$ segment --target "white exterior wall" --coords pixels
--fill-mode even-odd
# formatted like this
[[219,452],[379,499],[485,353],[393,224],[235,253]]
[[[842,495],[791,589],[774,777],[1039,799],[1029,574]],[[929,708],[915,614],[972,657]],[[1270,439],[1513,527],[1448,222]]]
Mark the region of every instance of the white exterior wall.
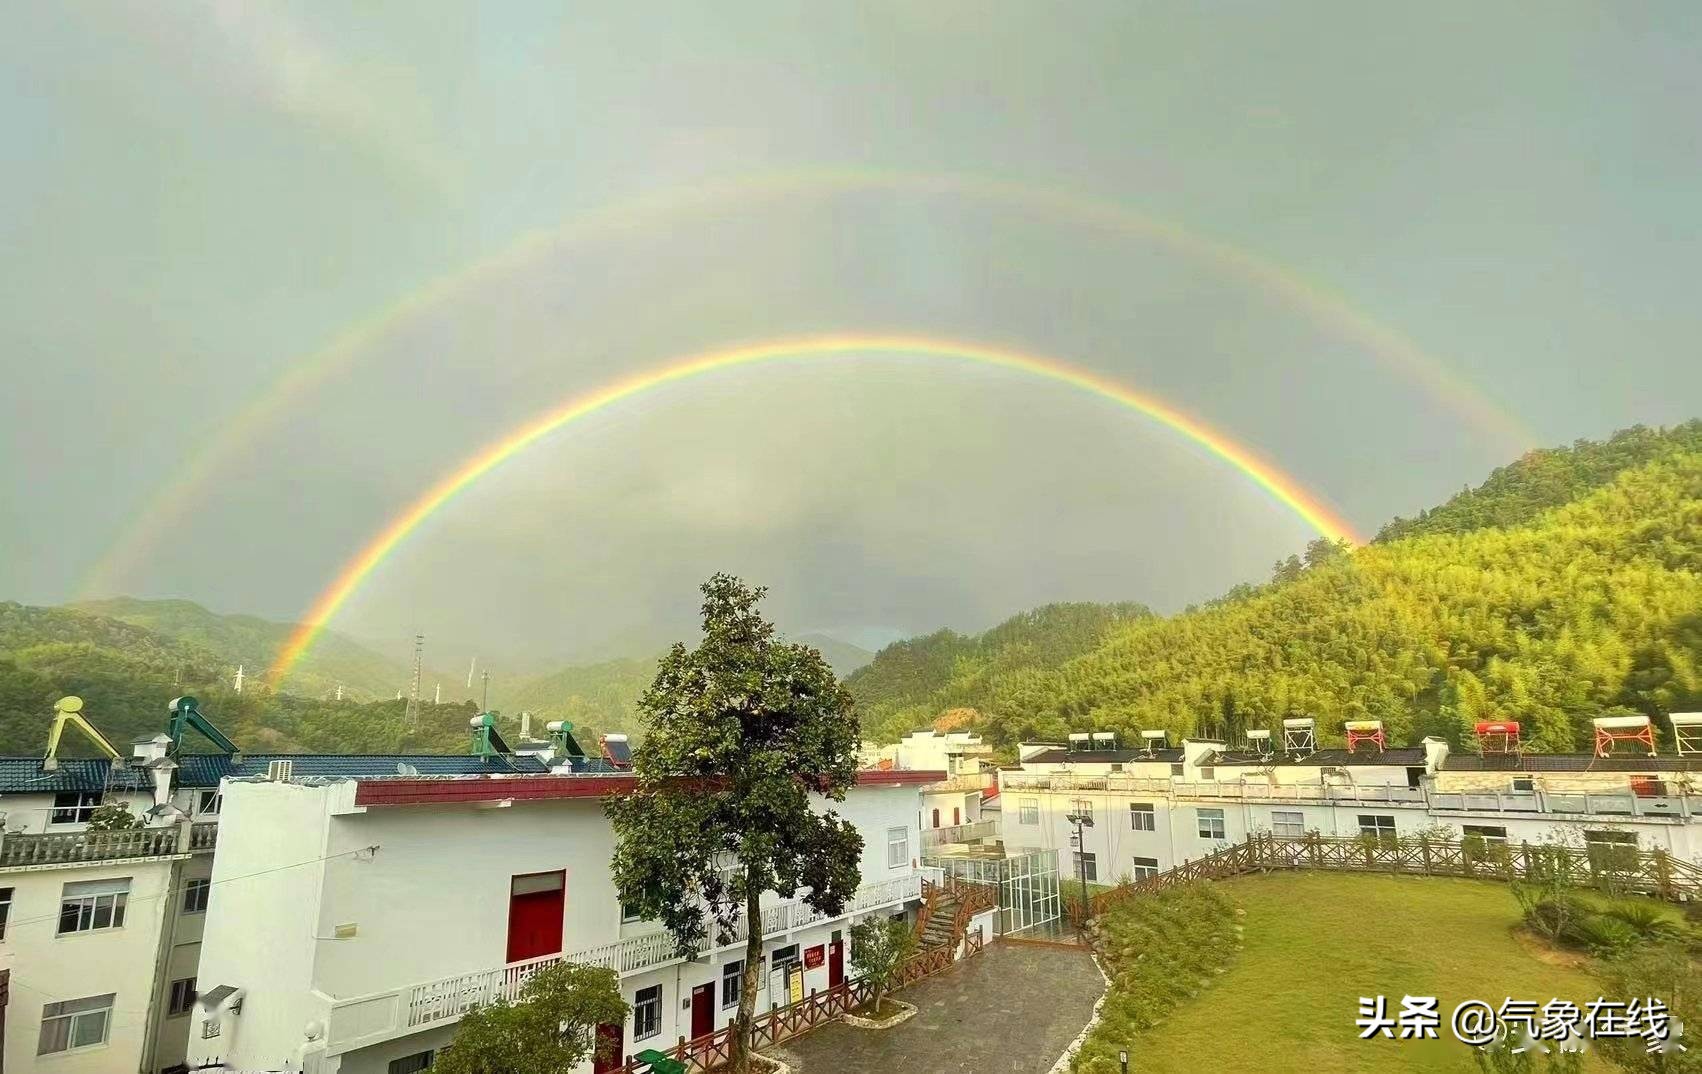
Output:
[[[199,975],[202,990],[228,983],[247,989],[241,1016],[225,1016],[222,1042],[189,1041],[192,1061],[220,1055],[236,1066],[265,1068],[300,1058],[307,1024],[345,1018],[368,1027],[361,1040],[386,1034],[346,1006],[331,1016],[331,1002],[385,994],[420,983],[501,967],[506,959],[510,881],[514,875],[562,870],[566,874],[563,950],[573,952],[661,928],[655,923],[624,924],[609,869],[614,837],[598,799],[560,799],[481,808],[473,805],[354,807],[354,782],[320,786],[244,782],[227,784],[216,877],[234,881],[218,888],[207,918]],[[919,796],[915,785],[854,788],[843,804],[817,799],[817,808],[833,808],[863,832],[862,884],[911,875],[921,852],[916,816]],[[717,984],[716,1028],[729,1023],[734,1009],[719,1007],[721,965],[743,956],[740,948],[705,954],[696,962],[661,967],[622,977],[621,988],[628,1001],[644,986],[662,985],[660,1032],[641,1042],[626,1041],[627,1052],[669,1045],[690,1032],[691,1014],[682,1004],[696,985]],[[453,1035],[450,1027],[399,1036],[329,1057],[327,1072],[382,1072],[391,1059],[439,1046]],[[804,949],[827,944],[836,930],[849,939],[850,918],[815,924],[765,942],[765,953],[794,942]],[[900,867],[887,865],[887,829],[904,828],[908,854]],[[805,990],[826,988],[829,969],[824,965],[805,971]],[[758,1004],[783,1003],[765,984]],[[332,939],[339,926],[354,926],[352,939]],[[277,870],[279,864],[326,859],[306,867]],[[236,876],[276,869],[242,882]],[[290,833],[283,847],[272,833]]]
[[[9,794],[0,798],[0,818],[7,831],[32,834],[81,832],[87,828],[87,823],[51,823],[54,796],[50,794]],[[117,791],[104,794],[102,804],[123,803],[128,805],[132,817],[140,819],[143,813],[153,806],[153,796],[147,792]]]
[[[142,860],[0,870],[0,886],[13,888],[10,919],[0,944],[0,968],[11,969],[10,1003],[6,1010],[4,1069],[10,1074],[117,1074],[148,1070],[146,1052],[162,923],[167,917],[174,861],[167,859]],[[44,1004],[114,993],[107,1043],[76,1051],[36,1057]],[[122,927],[57,936],[59,910],[65,883],[130,877],[130,889]]]

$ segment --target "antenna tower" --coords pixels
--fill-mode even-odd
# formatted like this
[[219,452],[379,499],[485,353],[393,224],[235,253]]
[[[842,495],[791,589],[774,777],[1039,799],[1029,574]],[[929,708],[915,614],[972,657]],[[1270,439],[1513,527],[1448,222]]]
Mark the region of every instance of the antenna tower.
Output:
[[409,696],[403,719],[403,735],[406,736],[412,733],[418,720],[423,656],[424,634],[416,634],[414,641],[414,653],[412,677]]
[[244,675],[244,666],[240,663],[236,672],[234,682],[234,692],[240,695],[243,691]]

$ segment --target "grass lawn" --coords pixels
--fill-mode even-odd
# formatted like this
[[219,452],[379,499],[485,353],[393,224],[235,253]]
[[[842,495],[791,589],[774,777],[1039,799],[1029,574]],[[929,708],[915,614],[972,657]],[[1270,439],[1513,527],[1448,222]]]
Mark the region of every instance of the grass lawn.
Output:
[[[1469,1049],[1451,1038],[1447,1017],[1462,999],[1483,999],[1496,1006],[1507,997],[1545,1002],[1558,996],[1581,1004],[1601,993],[1593,979],[1563,959],[1542,959],[1511,931],[1520,918],[1518,906],[1505,884],[1457,879],[1309,873],[1282,873],[1226,881],[1217,886],[1240,909],[1245,947],[1213,987],[1177,1008],[1164,1023],[1129,1042],[1130,1069],[1147,1074],[1197,1074],[1203,1068],[1258,1071],[1262,1074],[1409,1071],[1476,1071]],[[1387,995],[1393,1015],[1403,994],[1438,996],[1443,1022],[1440,1041],[1359,1040],[1354,1023],[1359,996]],[[1585,1069],[1605,1072],[1608,1064],[1591,1055]]]

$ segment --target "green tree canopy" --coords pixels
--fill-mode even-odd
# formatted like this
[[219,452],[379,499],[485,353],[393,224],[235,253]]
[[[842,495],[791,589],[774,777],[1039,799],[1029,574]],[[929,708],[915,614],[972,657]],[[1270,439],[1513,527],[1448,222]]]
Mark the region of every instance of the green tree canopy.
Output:
[[633,754],[637,789],[607,803],[617,839],[612,870],[622,901],[668,926],[682,953],[696,954],[714,928],[722,938],[747,932],[744,983],[735,1029],[735,1069],[748,1069],[748,1046],[761,952],[761,928],[743,930],[744,921],[760,921],[763,894],[798,897],[823,914],[838,915],[858,888],[862,840],[855,827],[830,809],[816,809],[813,796],[841,802],[854,781],[858,728],[851,697],[814,649],[776,641],[775,628],[756,611],[764,591],[720,573],[703,585],[703,638],[696,650],[677,643],[660,662],[655,681],[638,703],[648,733]]
[[500,1001],[468,1011],[459,1022],[452,1043],[438,1055],[432,1068],[434,1074],[555,1074],[569,1071],[594,1054],[597,1025],[624,1023],[628,1012],[612,970],[569,963],[554,963],[534,972],[524,983],[517,1003]]

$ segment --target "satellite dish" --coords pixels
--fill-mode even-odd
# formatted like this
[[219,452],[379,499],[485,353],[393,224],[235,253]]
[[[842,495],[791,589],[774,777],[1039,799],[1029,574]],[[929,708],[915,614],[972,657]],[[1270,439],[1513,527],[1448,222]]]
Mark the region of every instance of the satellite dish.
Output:
[[398,775],[406,777],[420,776],[419,768],[409,763],[403,762],[397,762],[396,769]]
[[57,713],[73,714],[81,711],[84,703],[80,697],[73,695],[60,698],[53,707]]

